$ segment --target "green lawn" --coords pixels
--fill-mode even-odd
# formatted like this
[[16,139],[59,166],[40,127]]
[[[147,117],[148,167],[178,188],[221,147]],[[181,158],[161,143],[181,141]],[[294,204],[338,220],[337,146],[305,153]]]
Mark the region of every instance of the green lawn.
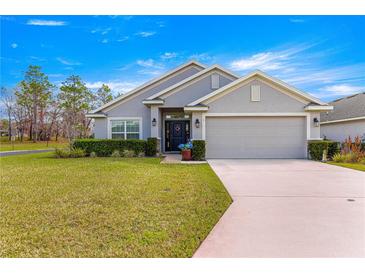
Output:
[[0,143],[0,151],[24,150],[48,149],[49,148],[63,147],[67,146],[67,143],[63,142],[59,142],[53,141],[48,142],[48,146],[47,147],[47,142],[41,141],[34,143],[30,141],[19,142],[19,141],[14,142],[14,148],[13,146],[10,142],[4,141]]
[[361,171],[365,171],[365,165],[360,163],[341,163],[331,162],[327,162],[330,164],[339,166],[343,167],[357,170]]
[[230,204],[231,199],[220,181],[208,165],[176,165],[159,164],[160,159],[152,158],[117,159],[108,158],[53,159],[50,152],[32,155],[0,157],[1,169],[0,198],[0,257],[190,257],[213,227]]

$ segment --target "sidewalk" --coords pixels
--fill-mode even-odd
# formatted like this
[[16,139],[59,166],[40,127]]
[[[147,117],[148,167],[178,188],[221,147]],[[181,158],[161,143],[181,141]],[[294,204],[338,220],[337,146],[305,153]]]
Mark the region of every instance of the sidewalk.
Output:
[[44,149],[32,150],[22,150],[6,151],[0,152],[0,157],[9,156],[18,155],[22,155],[31,154],[47,152],[54,151],[54,149],[52,148],[48,149]]

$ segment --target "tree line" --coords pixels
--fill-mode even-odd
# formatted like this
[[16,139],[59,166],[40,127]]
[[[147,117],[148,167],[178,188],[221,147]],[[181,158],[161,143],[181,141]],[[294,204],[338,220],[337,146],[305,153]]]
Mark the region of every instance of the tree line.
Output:
[[10,141],[12,136],[17,136],[21,142],[26,138],[34,142],[50,140],[53,136],[56,140],[61,137],[67,138],[70,142],[75,138],[84,138],[90,136],[90,127],[91,119],[86,117],[86,113],[112,100],[113,96],[110,88],[104,84],[95,92],[89,90],[79,75],[71,75],[58,87],[49,81],[48,77],[42,70],[40,66],[30,65],[25,73],[23,80],[18,83],[14,89],[8,90],[4,87],[1,88],[1,98],[6,116],[6,121],[8,134]]

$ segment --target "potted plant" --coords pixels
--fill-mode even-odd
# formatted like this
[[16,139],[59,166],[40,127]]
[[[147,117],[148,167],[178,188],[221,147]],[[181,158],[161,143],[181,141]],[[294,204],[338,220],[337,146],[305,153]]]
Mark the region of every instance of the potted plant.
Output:
[[185,144],[181,144],[177,147],[181,150],[182,160],[185,161],[190,161],[192,159],[192,155],[191,151],[193,147],[192,143],[190,142],[189,142]]

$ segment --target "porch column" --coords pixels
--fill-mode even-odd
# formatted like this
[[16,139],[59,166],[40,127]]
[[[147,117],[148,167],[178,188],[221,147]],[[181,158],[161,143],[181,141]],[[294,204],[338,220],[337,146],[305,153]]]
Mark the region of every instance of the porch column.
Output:
[[[151,137],[155,137],[156,138],[161,139],[161,120],[159,108],[160,107],[152,105],[150,108],[151,108],[151,119],[150,123],[151,129]],[[154,124],[155,122],[155,126]]]

